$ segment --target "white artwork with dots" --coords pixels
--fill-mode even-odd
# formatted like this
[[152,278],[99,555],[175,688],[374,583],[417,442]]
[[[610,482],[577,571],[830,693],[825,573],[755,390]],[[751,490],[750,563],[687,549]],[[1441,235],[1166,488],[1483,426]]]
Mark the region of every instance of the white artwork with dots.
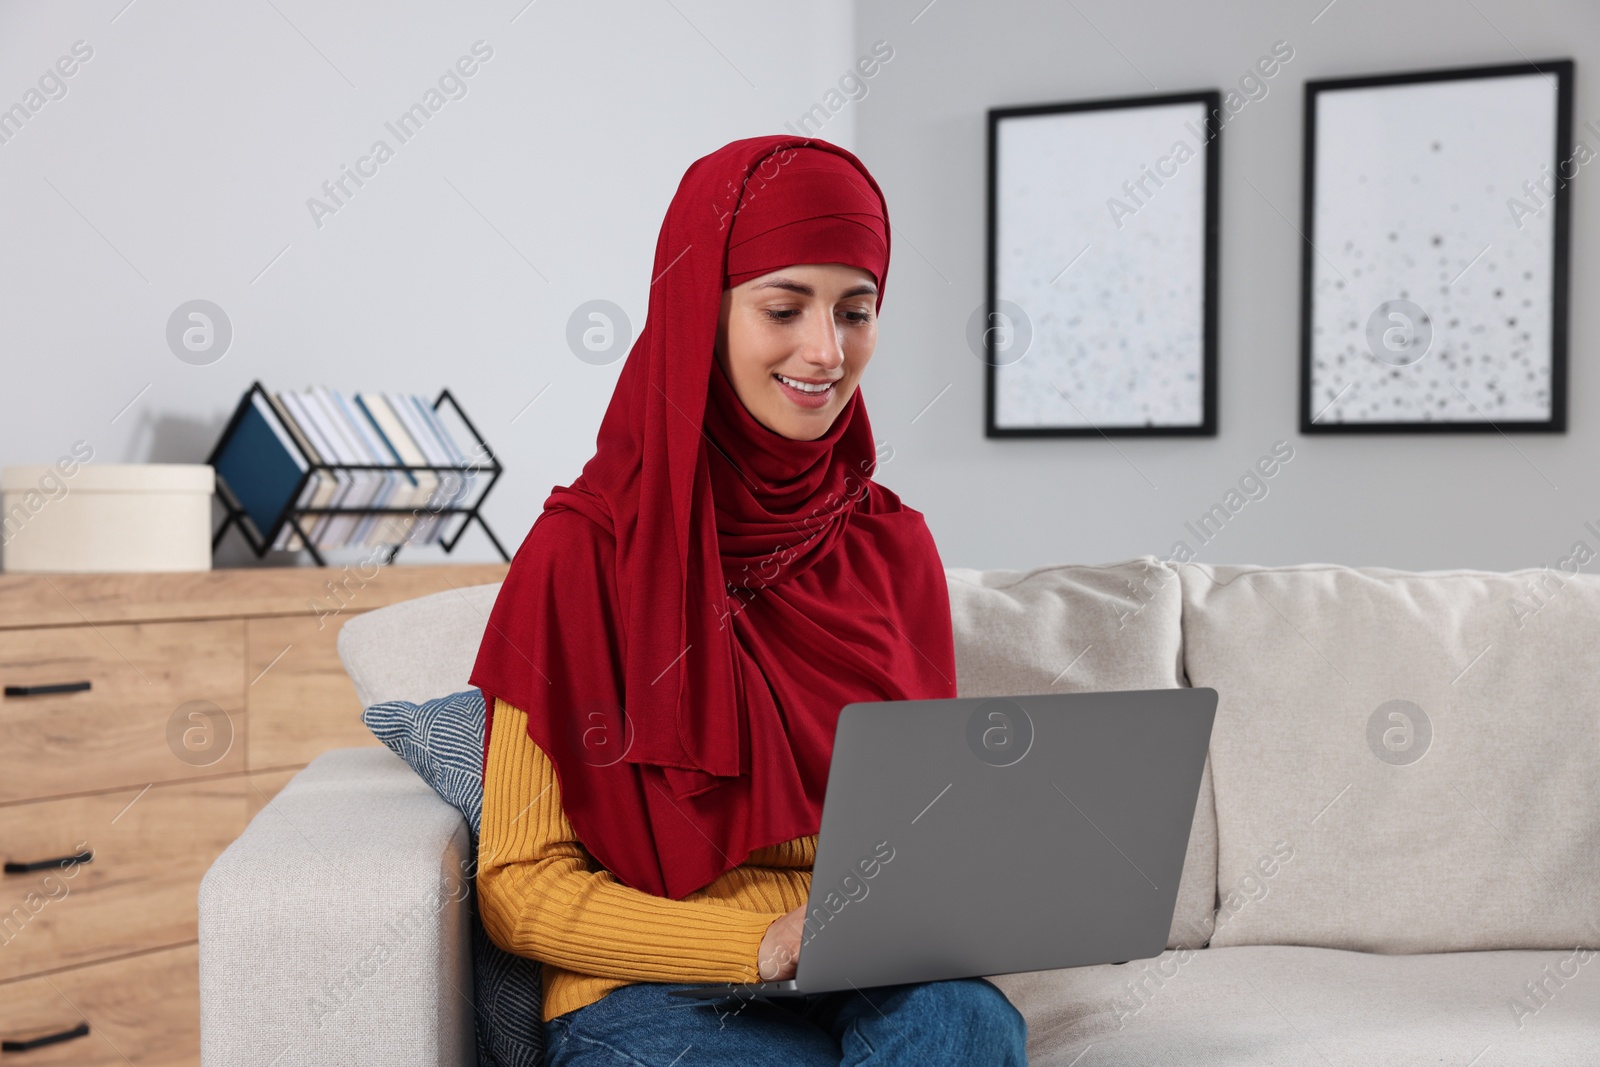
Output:
[[1554,221],[1551,170],[1556,161],[1557,92],[1555,75],[1532,73],[1325,90],[1316,95],[1314,201],[1310,239],[1309,408],[1316,423],[1538,423],[1552,417]]
[[1008,117],[1000,124],[996,155],[995,294],[1023,323],[1001,320],[996,327],[1025,337],[1025,350],[995,361],[995,420],[1002,427],[1094,428],[1198,425],[1203,420],[1207,160],[1211,127],[1203,102]]

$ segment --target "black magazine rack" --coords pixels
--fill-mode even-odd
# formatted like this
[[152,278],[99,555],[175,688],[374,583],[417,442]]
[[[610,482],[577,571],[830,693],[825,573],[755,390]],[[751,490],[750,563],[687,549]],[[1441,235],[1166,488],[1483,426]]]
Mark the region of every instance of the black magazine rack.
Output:
[[[480,508],[504,469],[448,388],[442,390],[431,406],[437,411],[447,401],[474,439],[483,461],[466,466],[318,463],[293,444],[305,468],[282,510],[267,530],[258,531],[219,471],[216,480],[217,494],[227,515],[213,536],[212,549],[214,553],[229,529],[235,527],[257,557],[265,557],[287,524],[318,566],[328,566],[302,519],[331,514],[353,515],[438,516],[465,516],[452,534],[437,541],[447,554],[452,551],[469,525],[476,522],[505,562],[511,558],[482,515]],[[363,506],[298,506],[308,482],[320,471],[331,476],[335,471],[422,472],[488,475],[488,481],[468,506],[381,507]],[[259,393],[270,405],[270,399],[260,381],[254,381],[244,394],[207,461],[213,467]],[[379,562],[391,564],[406,541],[388,544]]]

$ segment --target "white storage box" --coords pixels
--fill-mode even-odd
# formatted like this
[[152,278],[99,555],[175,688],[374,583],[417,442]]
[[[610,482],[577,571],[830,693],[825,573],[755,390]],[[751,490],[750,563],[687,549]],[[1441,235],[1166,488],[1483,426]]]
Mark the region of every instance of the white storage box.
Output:
[[60,572],[201,571],[211,569],[211,500],[215,485],[213,468],[206,464],[62,464],[41,466],[13,466],[0,469],[0,519],[3,523],[3,569],[7,572]]

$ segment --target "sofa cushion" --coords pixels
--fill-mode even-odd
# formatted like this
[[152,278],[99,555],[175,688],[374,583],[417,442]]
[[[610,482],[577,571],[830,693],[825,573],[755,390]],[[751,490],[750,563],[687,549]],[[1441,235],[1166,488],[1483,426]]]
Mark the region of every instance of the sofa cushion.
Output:
[[467,690],[469,677],[500,582],[441,591],[356,615],[344,621],[337,639],[338,652],[363,707],[391,700],[421,701]]
[[1474,1065],[1537,1064],[1541,1067],[1588,1067],[1600,1045],[1600,960],[1594,950],[1508,951],[1412,955],[1379,955],[1312,947],[1264,946],[1171,951],[1149,961],[992,977],[1028,1022],[1028,1062],[1036,1067],[1191,1067],[1196,1064],[1227,1064],[1231,1067],[1327,1067],[1331,1064],[1394,1067],[1428,1064]]
[[388,701],[365,708],[361,720],[385,746],[402,758],[440,797],[462,812],[475,840],[480,830],[483,789],[483,767],[485,704],[480,690],[472,688],[419,703],[403,700]]
[[1600,677],[1600,578],[1551,572],[1407,571],[1314,564],[1278,568],[1187,564],[1181,567],[1186,670],[1191,683],[1220,693],[1210,749],[1218,827],[1218,881],[1223,903],[1212,945],[1294,944],[1393,952],[1573,947],[1600,943],[1599,855]]
[[[476,871],[477,844],[482,810],[485,706],[481,691],[472,688],[418,704],[398,699],[367,707],[361,717],[377,738],[402,759],[442,798],[462,813],[471,831],[472,871]],[[484,1067],[540,1067],[544,1044],[539,963],[504,951],[488,937],[478,917],[474,877],[471,912],[474,994],[479,1063]]]
[[[1184,687],[1182,671],[1181,602],[1177,572],[1152,555],[1112,564],[1051,566],[1027,571],[947,568],[959,690],[963,697]],[[1168,946],[1203,946],[1211,936],[1216,895],[1216,827],[1208,760],[1202,778]]]

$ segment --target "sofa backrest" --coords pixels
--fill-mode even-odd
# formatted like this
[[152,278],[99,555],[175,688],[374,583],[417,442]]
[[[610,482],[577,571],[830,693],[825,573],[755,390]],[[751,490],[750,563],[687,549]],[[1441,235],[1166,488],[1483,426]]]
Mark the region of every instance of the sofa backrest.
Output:
[[[947,568],[960,693],[965,696],[1183,686],[1178,582],[1175,571],[1151,555],[1115,564],[1052,566],[1026,571]],[[363,706],[394,699],[419,701],[465,690],[478,645],[501,584],[493,583],[435,593],[357,615],[344,623],[337,647]]]
[[1218,880],[1221,902],[1213,945],[1294,944],[1386,952],[1559,947],[1600,944],[1600,577],[1548,570],[1415,572],[1318,564],[1268,567],[1180,565],[1185,668],[1190,683],[1220,694],[1210,753],[1219,831]]
[[[1151,555],[1120,563],[1045,567],[1030,571],[947,569],[960,694],[964,696],[1178,687],[1183,685],[1178,574]],[[338,639],[338,651],[364,706],[397,698],[416,702],[465,690],[480,639],[499,588],[498,583],[436,593],[357,616],[345,622]],[[1210,938],[1216,894],[1216,827],[1208,768],[1203,777],[1169,944],[1196,948]]]
[[345,621],[337,640],[338,653],[364,707],[390,700],[422,701],[465,690],[500,582],[438,592],[357,615]]
[[[1385,952],[1568,947],[1600,944],[1600,790],[1595,787],[1600,745],[1600,577],[1546,570],[1414,572],[1322,564],[1280,567],[1167,564],[1145,557],[1109,565],[1048,567],[1026,572],[951,568],[947,572],[962,696],[1201,685],[1219,691],[1218,710],[1170,945],[1301,944]],[[431,595],[354,617],[340,631],[339,650],[364,705],[390,699],[420,700],[463,690],[498,584]]]

